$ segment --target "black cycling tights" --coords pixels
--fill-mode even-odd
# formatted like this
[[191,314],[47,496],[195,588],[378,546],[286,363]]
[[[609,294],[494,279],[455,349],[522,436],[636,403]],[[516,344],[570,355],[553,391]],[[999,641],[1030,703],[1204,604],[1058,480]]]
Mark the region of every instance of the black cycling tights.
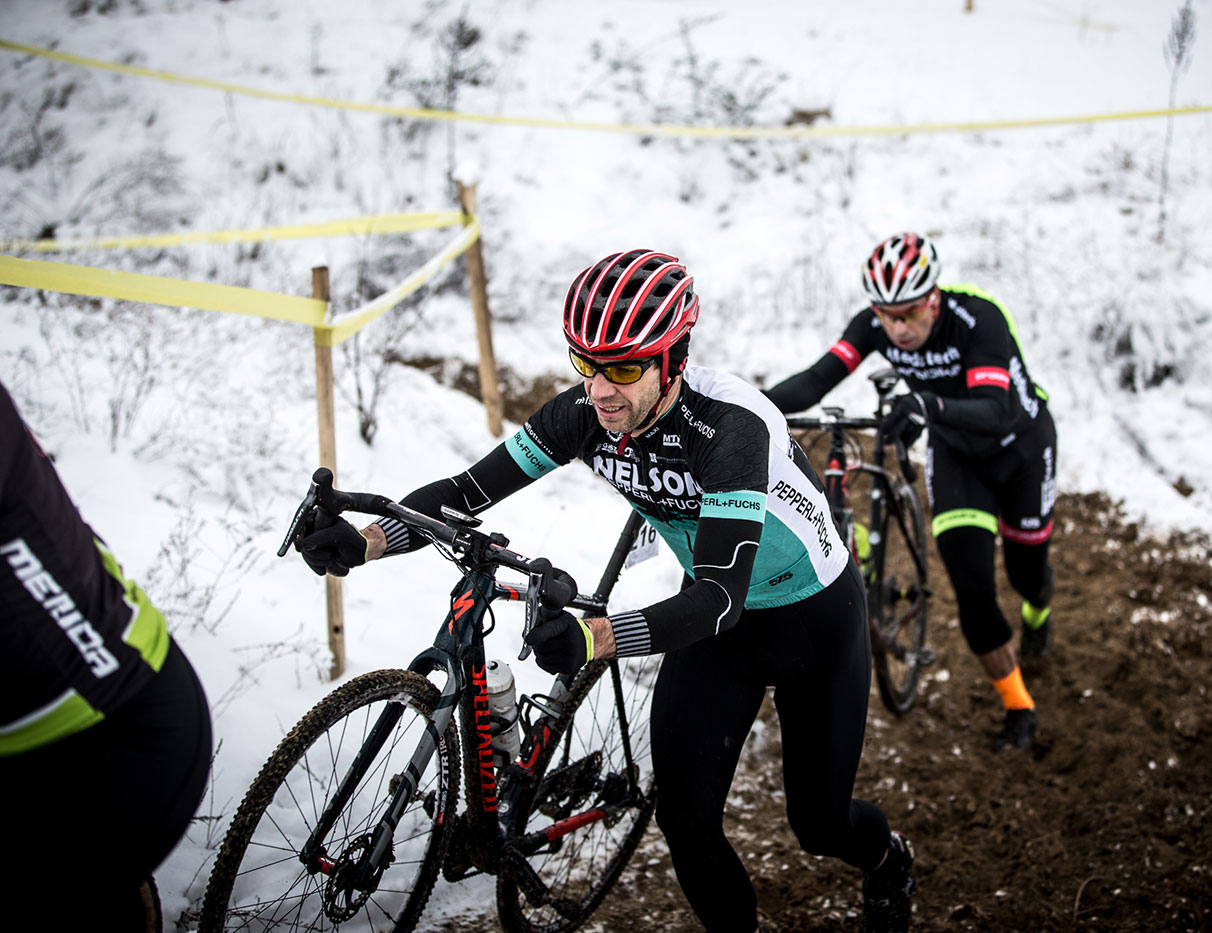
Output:
[[746,870],[723,832],[722,815],[741,750],[770,685],[780,723],[788,821],[801,846],[810,853],[837,857],[865,871],[873,869],[887,851],[890,829],[880,808],[851,796],[862,749],[870,684],[870,652],[864,593],[858,570],[852,565],[826,590],[800,603],[774,609],[746,610],[732,630],[666,654],[655,688],[652,712],[655,779],[659,790],[656,819],[667,841],[677,877],[692,908],[708,932],[751,933],[757,926],[756,897]]
[[23,915],[25,926],[13,925],[11,929],[54,930],[58,921],[68,921],[68,929],[141,930],[137,889],[177,844],[197,808],[207,779],[211,750],[211,722],[205,696],[191,664],[173,643],[161,670],[141,692],[96,726],[33,752],[0,759],[0,783],[5,791],[0,807],[6,861],[0,879],[5,922],[14,908]]
[[[1013,630],[998,605],[995,572],[995,537],[990,531],[974,526],[960,526],[944,532],[935,541],[955,591],[962,632],[973,654],[981,655],[1001,647],[1013,638]],[[1003,556],[1008,578],[1012,586],[1022,597],[1038,607],[1049,605],[1052,596],[1053,574],[1048,560],[1049,542],[1029,545],[1003,540]]]

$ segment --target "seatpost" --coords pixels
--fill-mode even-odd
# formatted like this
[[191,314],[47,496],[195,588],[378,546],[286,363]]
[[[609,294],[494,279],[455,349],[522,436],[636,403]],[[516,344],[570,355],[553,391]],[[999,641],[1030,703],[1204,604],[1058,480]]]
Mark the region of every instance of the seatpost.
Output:
[[831,437],[827,463],[824,475],[826,494],[835,513],[839,513],[848,507],[848,490],[846,478],[847,462],[843,430],[840,425],[834,425],[831,429]]

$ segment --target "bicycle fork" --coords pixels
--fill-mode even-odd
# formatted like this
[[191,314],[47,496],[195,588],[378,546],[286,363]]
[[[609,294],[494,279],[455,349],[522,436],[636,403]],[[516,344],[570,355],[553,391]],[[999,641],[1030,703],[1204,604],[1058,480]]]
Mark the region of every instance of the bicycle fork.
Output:
[[372,831],[361,839],[363,851],[354,864],[346,866],[344,856],[335,861],[324,849],[325,839],[404,712],[402,703],[389,703],[382,711],[305,844],[301,847],[298,858],[309,874],[331,875],[340,869],[346,873],[339,886],[343,894],[372,893],[391,859],[392,838],[401,816],[412,801],[421,778],[429,764],[452,718],[460,690],[460,679],[451,663],[443,658],[447,679],[433,714],[427,721],[425,729],[409,762],[399,774],[386,810]]

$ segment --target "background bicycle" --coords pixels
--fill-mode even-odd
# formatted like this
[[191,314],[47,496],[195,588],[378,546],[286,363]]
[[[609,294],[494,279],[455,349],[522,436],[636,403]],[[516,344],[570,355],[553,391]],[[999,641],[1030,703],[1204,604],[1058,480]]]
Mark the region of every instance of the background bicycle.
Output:
[[[884,438],[881,431],[899,375],[892,369],[884,369],[870,376],[879,397],[874,417],[850,417],[840,408],[822,406],[821,417],[787,416],[788,427],[801,430],[799,438],[810,458],[820,467],[819,444],[828,439],[822,474],[835,523],[863,571],[867,586],[873,661],[880,697],[889,711],[902,716],[914,702],[923,669],[933,662],[934,654],[926,644],[929,598],[926,527],[922,506],[913,484],[917,476],[902,442]],[[895,445],[901,476],[885,468],[886,446]],[[866,524],[858,520],[850,496],[857,491],[865,501]],[[860,432],[876,432],[868,447],[871,459],[867,460]],[[854,475],[864,481],[852,489]]]
[[[648,703],[659,657],[591,663],[575,676],[556,676],[548,694],[514,698],[508,665],[485,657],[484,639],[496,626],[491,604],[497,600],[525,600],[528,628],[541,601],[550,608],[567,605],[601,615],[642,520],[629,517],[594,595],[577,595],[556,578],[550,564],[508,551],[505,536],[480,532],[478,519],[444,509],[445,523],[404,508],[385,497],[334,491],[330,471],[321,469],[296,515],[280,553],[303,534],[318,508],[332,515],[348,510],[395,517],[432,541],[463,573],[432,646],[417,656],[406,670],[378,670],[353,679],[332,692],[303,717],[272,754],[242,801],[214,864],[201,911],[199,930],[410,930],[416,925],[439,875],[452,882],[483,873],[496,874],[499,917],[505,931],[571,931],[584,922],[614,883],[646,828],[655,804],[648,735]],[[526,585],[514,587],[496,581],[500,566],[527,573]],[[465,779],[465,808],[458,812],[460,770]],[[409,616],[413,610],[402,593],[401,608]],[[442,690],[428,676],[442,674]]]

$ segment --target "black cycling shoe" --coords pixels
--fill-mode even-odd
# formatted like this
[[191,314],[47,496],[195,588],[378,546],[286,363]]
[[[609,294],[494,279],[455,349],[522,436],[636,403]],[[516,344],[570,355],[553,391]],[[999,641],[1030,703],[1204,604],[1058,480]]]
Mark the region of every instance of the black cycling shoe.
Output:
[[1001,731],[995,739],[993,745],[994,751],[1000,751],[1006,748],[1014,748],[1024,750],[1032,748],[1037,722],[1035,709],[1018,709],[1007,711]]
[[897,831],[893,831],[890,838],[889,851],[883,863],[873,873],[865,874],[862,888],[864,901],[864,933],[904,933],[908,930],[911,916],[911,896],[917,887],[910,874],[914,859],[913,850],[907,838]]
[[1019,655],[1020,659],[1042,657],[1050,654],[1053,640],[1052,614],[1050,613],[1039,627],[1031,627],[1024,619],[1021,623],[1021,637]]

